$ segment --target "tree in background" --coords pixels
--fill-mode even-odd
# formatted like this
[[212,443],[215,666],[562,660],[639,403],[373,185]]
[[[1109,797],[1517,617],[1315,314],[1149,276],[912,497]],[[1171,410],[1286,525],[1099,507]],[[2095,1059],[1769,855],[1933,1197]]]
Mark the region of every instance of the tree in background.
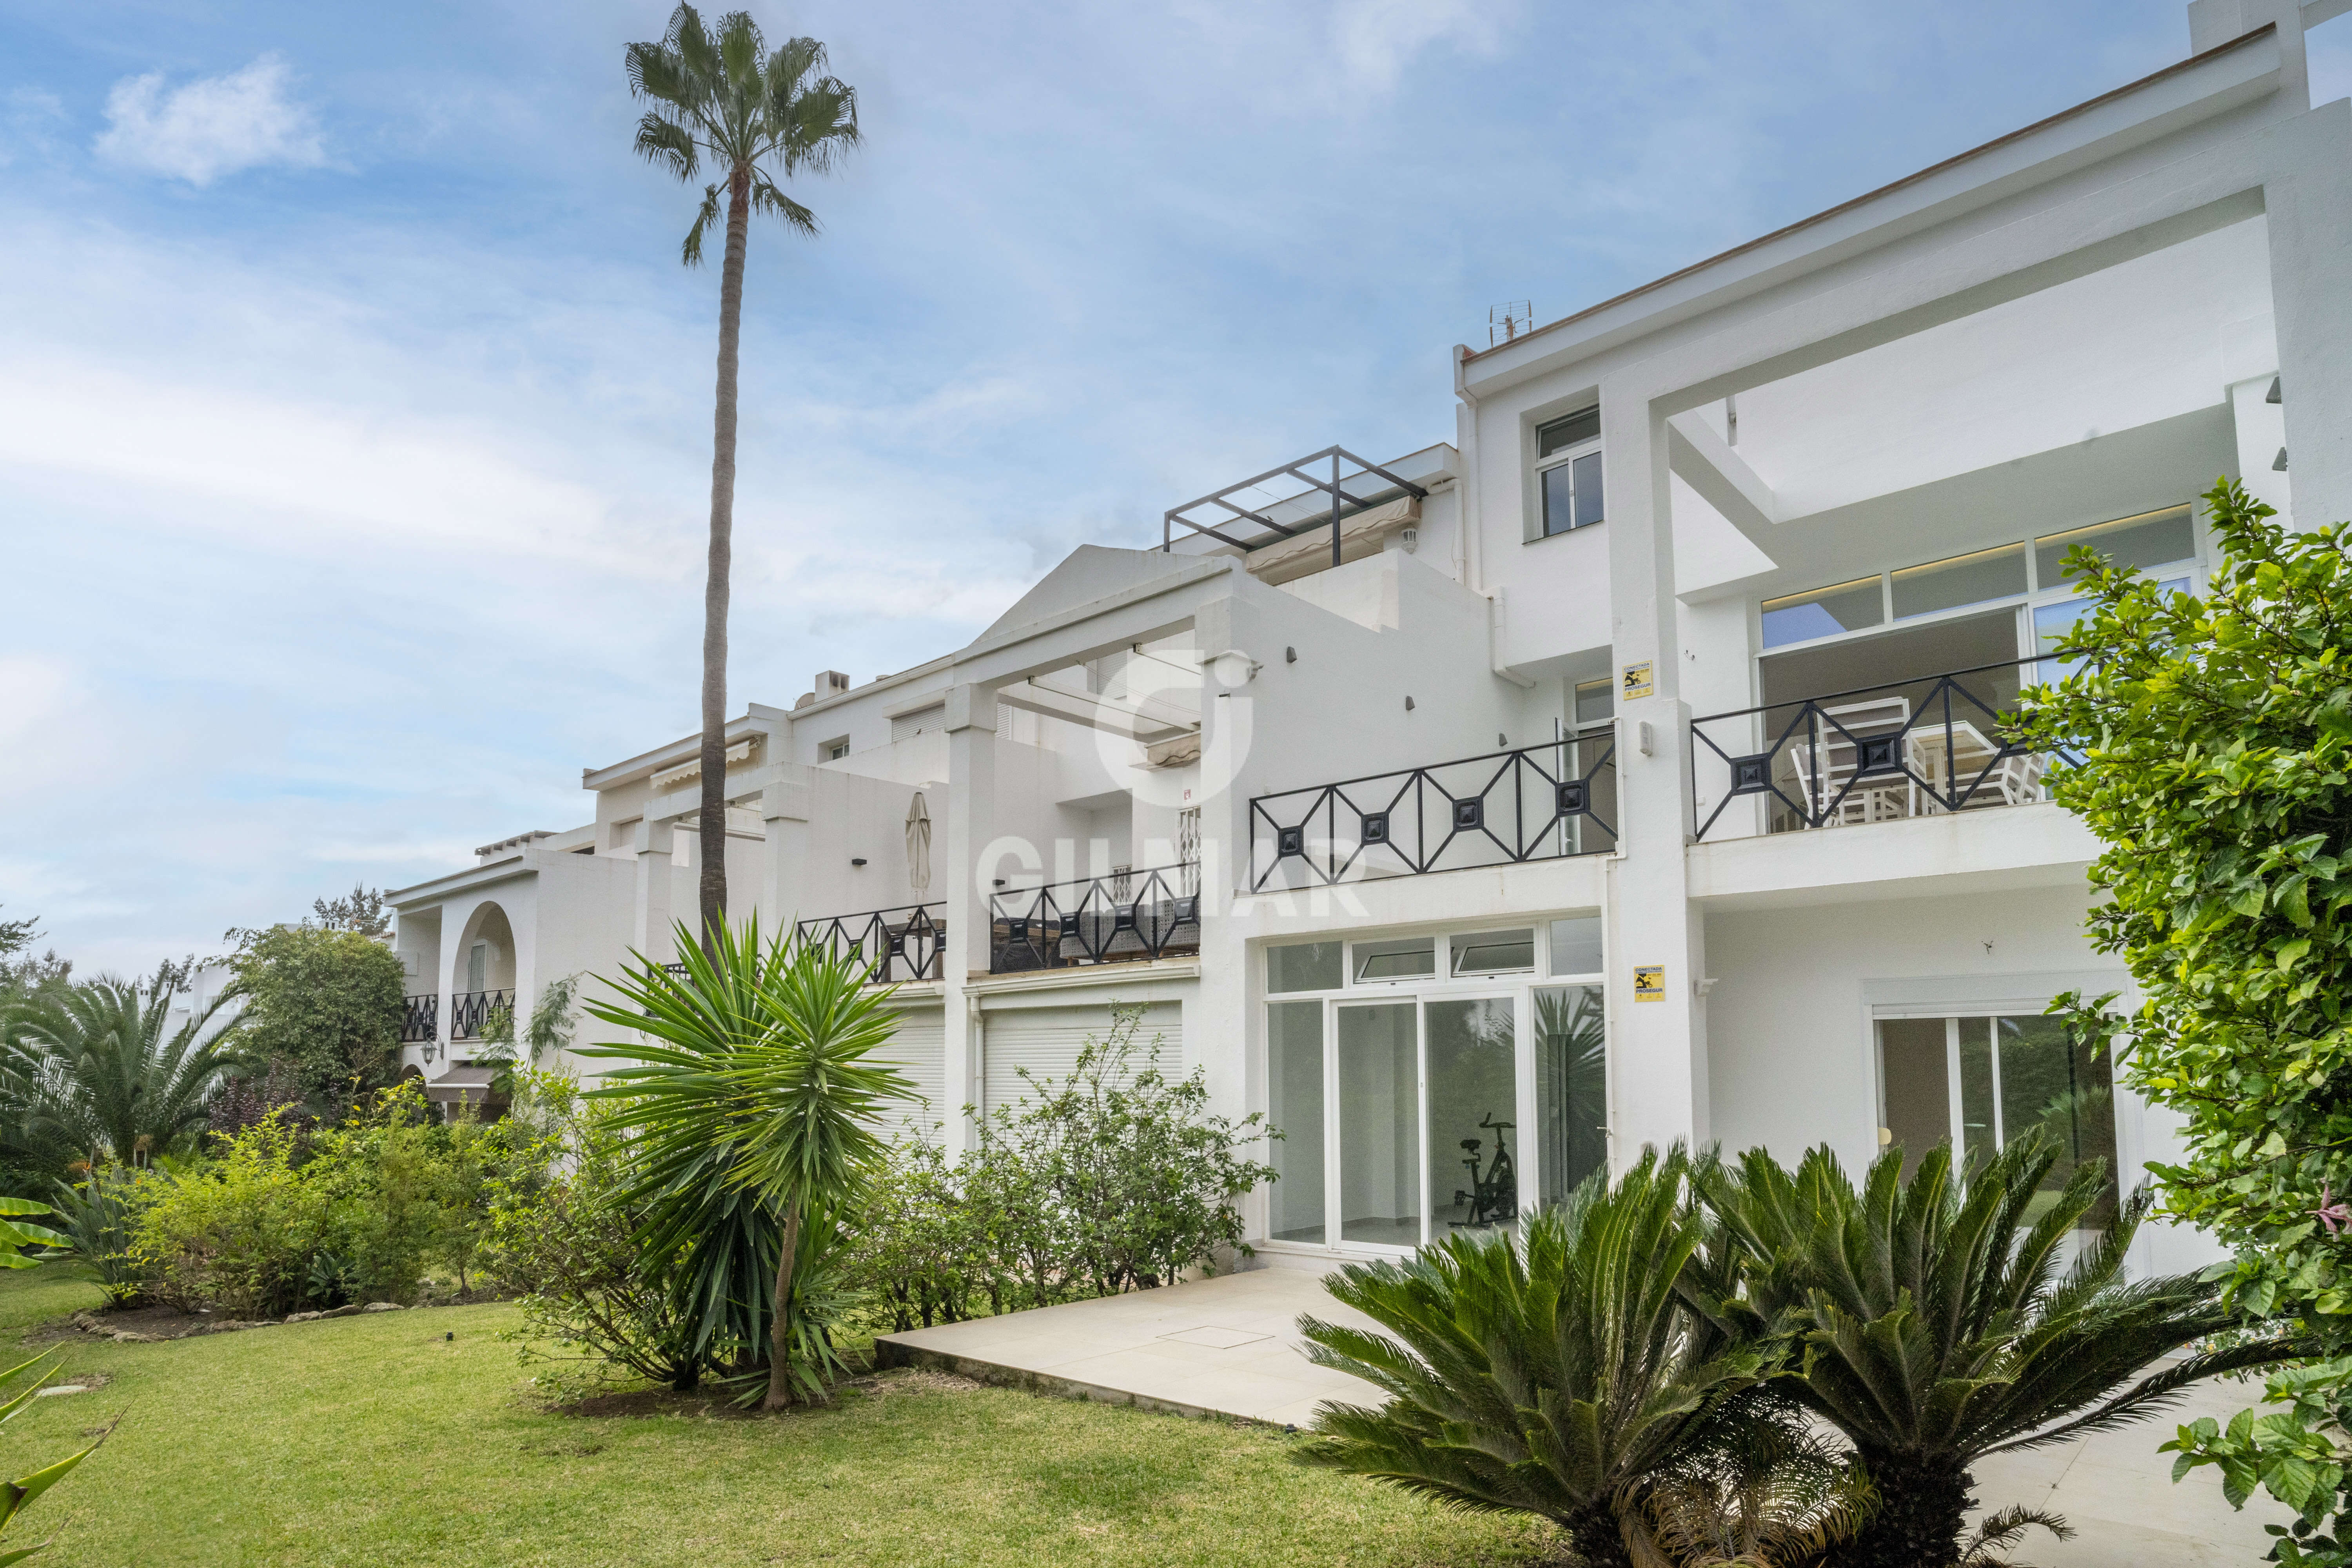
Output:
[[380,938],[391,934],[392,920],[386,910],[383,891],[355,884],[351,895],[314,900],[313,909],[317,922],[324,930],[353,931],[362,935]]
[[2051,788],[2107,846],[2089,874],[2102,899],[2088,921],[2095,947],[2123,957],[2143,1002],[2128,1017],[2110,1015],[2107,998],[2062,997],[2056,1005],[2111,1046],[2135,1090],[2186,1118],[2182,1162],[2155,1166],[2167,1212],[2213,1232],[2234,1254],[2227,1297],[2245,1320],[2294,1319],[2319,1342],[2320,1356],[2271,1380],[2272,1412],[2180,1428],[2175,1478],[2203,1463],[2218,1465],[2233,1503],[2263,1486],[2303,1516],[2278,1549],[2281,1563],[2352,1564],[2352,1513],[2347,1507],[2347,1426],[2352,1424],[2352,1268],[2342,1236],[2352,1218],[2352,563],[2346,525],[2291,534],[2237,483],[2224,480],[2204,498],[2221,557],[2202,598],[2174,593],[2080,548],[2066,562],[2091,605],[2056,651],[2079,666],[2063,680],[2021,696],[2025,742],[2062,756]]
[[28,918],[0,921],[0,1002],[60,987],[69,980],[71,961],[61,958],[53,949],[37,957],[28,951],[38,934],[38,920]]
[[687,183],[695,180],[708,159],[720,181],[709,184],[680,253],[686,266],[700,265],[707,231],[720,216],[723,183],[725,217],[701,695],[699,921],[707,952],[726,920],[725,734],[727,634],[737,441],[739,349],[749,220],[754,211],[775,216],[807,237],[819,231],[814,213],[783,193],[777,182],[797,175],[824,174],[859,140],[855,89],[826,74],[824,46],[811,38],[793,37],[771,53],[749,13],[729,12],[712,33],[691,5],[678,5],[661,40],[628,45],[625,68],[632,94],[648,105],[634,138],[635,153]]
[[229,962],[235,977],[226,994],[247,999],[227,1036],[236,1048],[257,1064],[285,1063],[313,1109],[335,1121],[369,1089],[386,1082],[396,1060],[405,977],[400,961],[380,940],[354,931],[323,929],[307,923],[238,933],[245,940]]

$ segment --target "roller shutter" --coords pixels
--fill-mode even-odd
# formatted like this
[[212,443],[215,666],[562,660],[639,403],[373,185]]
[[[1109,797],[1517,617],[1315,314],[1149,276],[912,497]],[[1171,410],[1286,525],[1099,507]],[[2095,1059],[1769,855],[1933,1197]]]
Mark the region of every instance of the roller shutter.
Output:
[[[986,1112],[1014,1105],[1035,1093],[1019,1071],[1024,1067],[1034,1078],[1061,1079],[1072,1073],[1086,1040],[1106,1038],[1113,1023],[1109,1007],[1098,1005],[1071,1007],[1045,1007],[989,1012],[983,1015],[983,1086]],[[1172,1002],[1149,1005],[1135,1037],[1136,1053],[1129,1059],[1131,1070],[1148,1065],[1155,1037],[1159,1038],[1158,1066],[1171,1078],[1185,1071],[1180,1006]]]
[[891,720],[891,738],[894,743],[905,741],[921,733],[939,733],[944,731],[945,707],[944,702],[897,716]]
[[934,1124],[950,1121],[960,1109],[960,1103],[950,1103],[945,1089],[943,1010],[935,1007],[901,1012],[893,1039],[875,1056],[898,1068],[913,1084],[927,1106],[913,1100],[894,1101],[883,1116],[885,1136],[900,1136],[910,1120],[925,1137],[935,1138]]

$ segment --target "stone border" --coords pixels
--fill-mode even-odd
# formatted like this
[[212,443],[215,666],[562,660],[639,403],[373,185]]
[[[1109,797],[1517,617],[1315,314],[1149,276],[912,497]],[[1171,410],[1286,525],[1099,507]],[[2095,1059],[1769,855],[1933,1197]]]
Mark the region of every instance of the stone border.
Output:
[[990,1385],[1041,1395],[1129,1407],[1193,1419],[1214,1419],[1281,1430],[1276,1425],[1245,1415],[1150,1396],[905,1343],[891,1336],[877,1336],[875,1342],[876,1370],[907,1367],[951,1373]]
[[111,1328],[97,1316],[87,1311],[76,1311],[68,1321],[79,1331],[119,1343],[144,1343],[169,1342],[188,1338],[371,1313],[414,1310],[397,1303],[375,1302],[363,1305],[354,1304],[332,1310],[293,1313],[282,1320],[222,1320],[196,1323],[177,1332],[162,1334]]

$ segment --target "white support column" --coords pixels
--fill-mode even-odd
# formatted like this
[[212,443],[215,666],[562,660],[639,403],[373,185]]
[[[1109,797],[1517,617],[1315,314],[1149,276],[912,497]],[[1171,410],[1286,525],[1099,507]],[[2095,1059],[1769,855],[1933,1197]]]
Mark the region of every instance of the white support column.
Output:
[[453,1006],[459,964],[462,961],[463,938],[470,910],[460,910],[453,921],[448,904],[442,907],[443,941],[439,943],[436,984],[437,995],[433,1059],[425,1071],[427,1079],[436,1078],[447,1068],[454,1016]]
[[636,858],[636,879],[632,931],[632,948],[651,962],[666,962],[671,957],[676,837],[673,822],[645,819],[636,825],[634,847]]
[[810,834],[809,823],[811,789],[806,766],[789,765],[783,777],[766,785],[759,800],[765,837],[759,903],[765,921],[772,925],[772,934],[789,937],[796,921],[828,912],[799,908],[804,888]]
[[[967,980],[988,973],[990,950],[989,885],[979,858],[993,835],[997,696],[992,687],[965,684],[951,687],[946,696],[944,720],[949,743],[946,852],[941,879],[947,927],[943,947],[944,1007],[944,1078],[950,1110],[978,1102],[983,1055],[982,1025],[976,996],[967,992]],[[945,1135],[950,1155],[971,1148],[974,1136],[970,1120],[959,1114],[947,1114]]]
[[2288,469],[2284,477],[2298,525],[2309,531],[2352,518],[2352,102],[2337,100],[2277,128],[2273,133],[2275,163],[2263,186]]
[[[1612,962],[1609,977],[1612,1163],[1620,1170],[1647,1145],[1703,1144],[1709,1137],[1706,1043],[1697,986],[1705,963],[1702,923],[1688,899],[1686,852],[1693,803],[1687,759],[1688,706],[1681,700],[1667,434],[1645,391],[1604,387],[1601,391],[1614,652],[1620,690],[1618,755],[1622,861],[1612,866]],[[1636,998],[1636,971],[1655,966],[1663,971],[1662,993],[1650,1001]],[[1628,696],[1640,686],[1644,665],[1649,696]]]

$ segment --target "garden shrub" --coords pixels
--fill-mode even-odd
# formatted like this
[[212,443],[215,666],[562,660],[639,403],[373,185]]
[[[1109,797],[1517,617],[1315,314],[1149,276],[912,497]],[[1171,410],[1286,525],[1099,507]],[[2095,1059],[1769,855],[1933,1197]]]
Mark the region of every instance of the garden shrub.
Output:
[[1024,1076],[1033,1092],[980,1121],[978,1148],[958,1163],[911,1138],[904,1140],[859,1217],[849,1275],[900,1328],[973,1315],[982,1300],[993,1312],[1171,1284],[1191,1270],[1215,1271],[1230,1255],[1248,1255],[1237,1200],[1276,1173],[1242,1152],[1269,1133],[1259,1114],[1238,1120],[1210,1114],[1203,1074],[1171,1077],[1158,1065],[1162,1042],[1139,1047],[1142,1008],[1119,1006],[1105,1037],[1086,1040],[1073,1070],[1065,1079]]
[[512,1161],[520,1131],[503,1123],[484,1125],[467,1116],[442,1124],[414,1082],[381,1092],[337,1128],[311,1129],[281,1109],[236,1133],[215,1136],[211,1157],[179,1173],[151,1178],[152,1197],[138,1219],[132,1252],[160,1300],[189,1310],[208,1306],[237,1317],[275,1316],[302,1308],[326,1309],[361,1300],[414,1301],[433,1268],[448,1267],[465,1289],[488,1209],[492,1175]]
[[139,1220],[136,1250],[153,1276],[152,1294],[160,1300],[189,1311],[213,1306],[234,1319],[279,1316],[294,1310],[305,1297],[313,1259],[327,1240],[331,1217],[329,1198],[321,1184],[305,1182],[294,1163],[296,1131],[282,1116],[268,1119],[226,1143],[221,1158],[168,1182]]
[[700,1346],[690,1304],[660,1260],[643,1258],[635,1238],[643,1217],[628,1205],[629,1152],[617,1106],[583,1100],[570,1081],[546,1073],[520,1075],[541,1115],[535,1136],[507,1166],[488,1177],[488,1217],[480,1260],[485,1273],[499,1286],[520,1296],[524,1325],[517,1334],[525,1362],[590,1363],[619,1367],[680,1390],[692,1390],[713,1358],[731,1355],[734,1345]]

